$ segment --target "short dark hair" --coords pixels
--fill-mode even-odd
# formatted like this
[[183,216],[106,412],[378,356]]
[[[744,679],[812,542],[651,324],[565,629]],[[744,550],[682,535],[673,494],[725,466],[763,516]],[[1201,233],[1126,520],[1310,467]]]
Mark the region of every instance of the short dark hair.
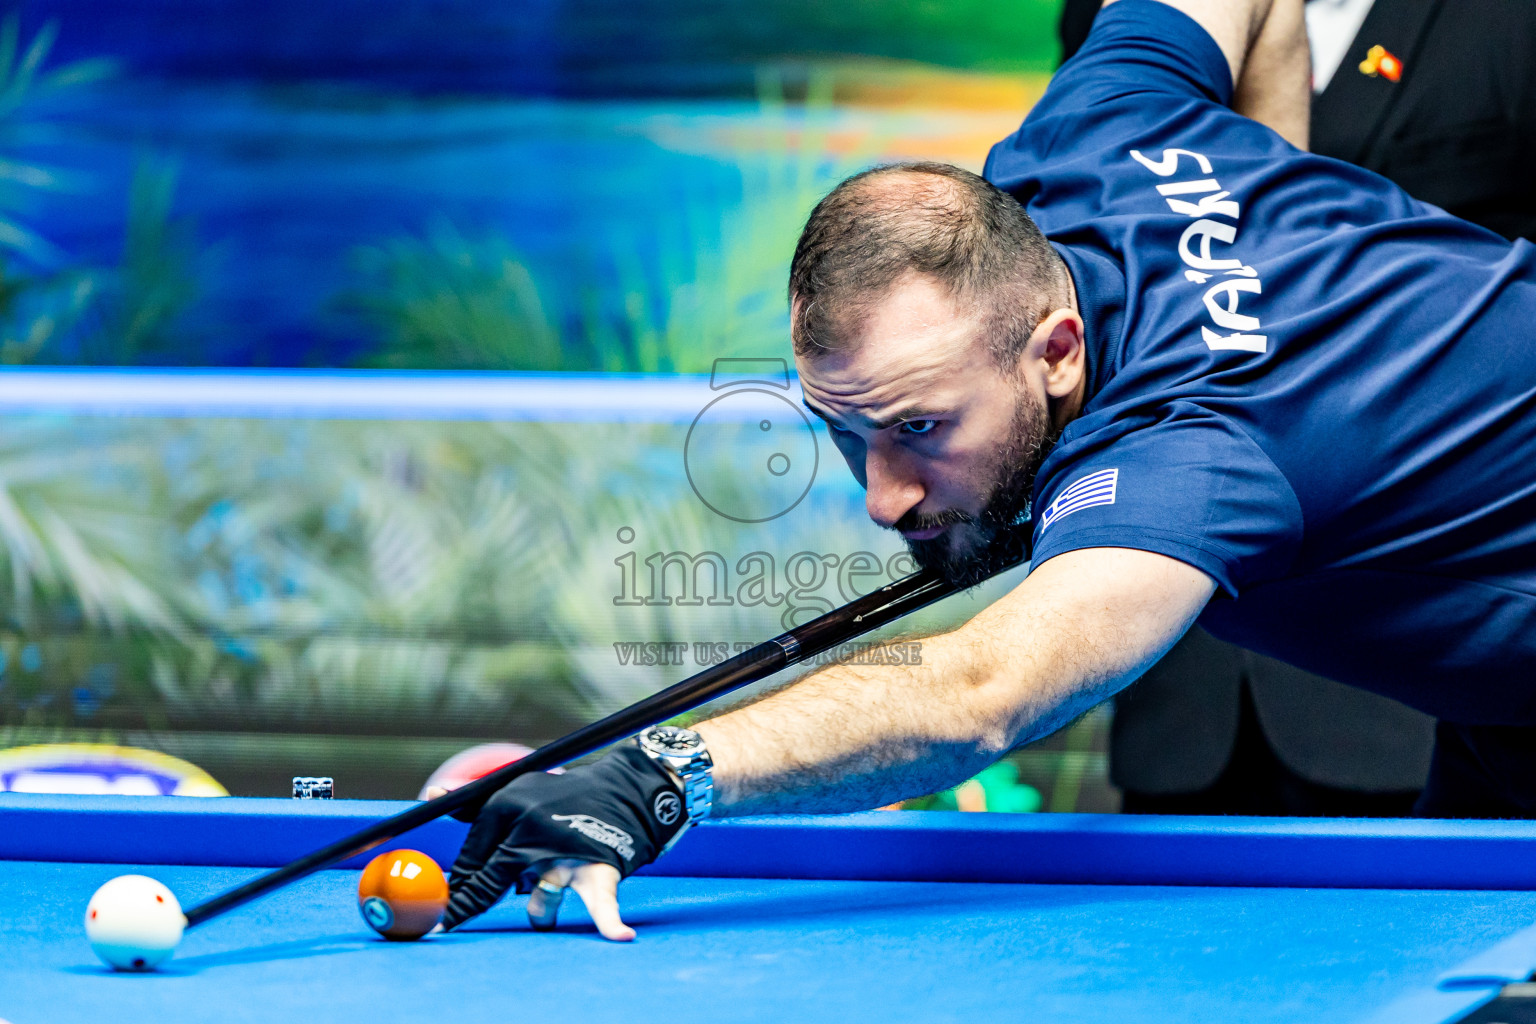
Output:
[[1009,368],[1043,316],[1067,303],[1066,273],[1059,256],[1017,201],[980,176],[949,164],[913,161],[872,168],[845,179],[814,208],[801,235],[791,265],[789,292],[793,313],[792,336],[797,355],[814,355],[844,348],[858,322],[899,279],[911,272],[929,275],[962,300],[979,303],[988,322],[989,346],[1002,367]]

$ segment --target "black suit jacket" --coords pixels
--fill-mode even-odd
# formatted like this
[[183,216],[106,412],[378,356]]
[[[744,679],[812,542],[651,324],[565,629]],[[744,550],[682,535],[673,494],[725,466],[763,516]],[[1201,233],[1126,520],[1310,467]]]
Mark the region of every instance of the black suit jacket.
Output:
[[[1381,173],[1418,198],[1506,235],[1536,240],[1536,0],[1376,0],[1343,62],[1311,109],[1311,149]],[[1374,792],[1415,789],[1424,782],[1433,741],[1432,720],[1393,701],[1327,680],[1213,639],[1196,628],[1140,681],[1118,697],[1111,739],[1111,776],[1117,786],[1149,794],[1187,793],[1209,787],[1227,765],[1237,732],[1240,687],[1247,682],[1269,744],[1292,770],[1316,783]],[[1099,7],[1099,0],[1066,0],[1060,24],[1064,60],[1081,47]],[[1372,45],[1381,45],[1404,62],[1400,82],[1365,75],[1358,69]]]

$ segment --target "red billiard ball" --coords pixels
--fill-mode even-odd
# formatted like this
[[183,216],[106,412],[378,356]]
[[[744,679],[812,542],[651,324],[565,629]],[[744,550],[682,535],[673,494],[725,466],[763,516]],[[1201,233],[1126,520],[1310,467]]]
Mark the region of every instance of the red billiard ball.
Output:
[[393,940],[415,940],[433,929],[440,920],[448,901],[448,886],[443,872],[431,857],[414,850],[394,850],[375,857],[361,874],[358,892],[359,909],[366,923],[383,937]]

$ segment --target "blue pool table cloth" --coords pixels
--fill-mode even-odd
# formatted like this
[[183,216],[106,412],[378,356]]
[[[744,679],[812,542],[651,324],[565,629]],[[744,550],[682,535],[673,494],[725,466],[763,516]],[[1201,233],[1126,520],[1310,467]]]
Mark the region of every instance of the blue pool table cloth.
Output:
[[[175,958],[157,975],[115,975],[93,958],[80,921],[89,895],[108,878],[134,870],[160,878],[189,906],[405,805],[377,803],[0,795],[0,1017],[14,1024],[201,1021],[326,1024],[429,1021],[848,1020],[1151,1022],[1283,1021],[1424,1024],[1453,1020],[1536,967],[1536,823],[1152,818],[1076,815],[971,815],[919,812],[709,823],[622,891],[626,917],[641,933],[632,946],[602,942],[574,898],[554,935],[532,934],[516,897],[454,933],[404,945],[377,939],[356,914],[357,866],[323,872],[189,932]],[[399,842],[450,860],[464,826],[437,821]]]

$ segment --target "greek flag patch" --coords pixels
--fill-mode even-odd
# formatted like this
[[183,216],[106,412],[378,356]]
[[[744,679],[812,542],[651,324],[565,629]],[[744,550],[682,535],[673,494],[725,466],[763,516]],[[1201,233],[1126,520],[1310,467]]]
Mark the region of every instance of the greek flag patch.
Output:
[[1119,468],[1111,468],[1092,473],[1077,480],[1060,493],[1045,510],[1042,517],[1041,534],[1045,532],[1053,522],[1075,512],[1091,507],[1115,504]]

